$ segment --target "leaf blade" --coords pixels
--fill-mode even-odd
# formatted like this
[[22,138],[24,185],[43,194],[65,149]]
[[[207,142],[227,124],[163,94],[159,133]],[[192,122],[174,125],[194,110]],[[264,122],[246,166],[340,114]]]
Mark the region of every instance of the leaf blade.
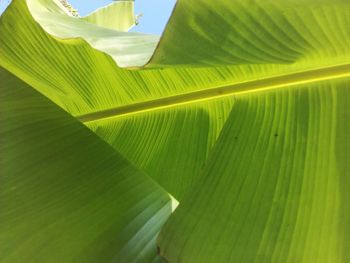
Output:
[[0,205],[1,203],[0,224],[1,228],[0,239],[3,245],[0,252],[1,262],[23,262],[24,258],[28,262],[86,262],[107,261],[130,262],[151,262],[156,256],[155,238],[161,226],[171,212],[171,201],[167,193],[144,174],[131,165],[121,156],[80,123],[24,83],[1,68],[0,98],[1,170]]
[[348,243],[349,221],[347,200],[348,196],[344,182],[348,186],[348,173],[344,168],[350,147],[349,142],[349,131],[344,121],[349,117],[349,111],[345,104],[349,97],[349,78],[343,80],[327,81],[258,94],[243,95],[236,98],[236,102],[198,182],[185,197],[179,207],[166,223],[158,239],[161,253],[168,261],[201,262],[296,262],[346,262],[349,258]]

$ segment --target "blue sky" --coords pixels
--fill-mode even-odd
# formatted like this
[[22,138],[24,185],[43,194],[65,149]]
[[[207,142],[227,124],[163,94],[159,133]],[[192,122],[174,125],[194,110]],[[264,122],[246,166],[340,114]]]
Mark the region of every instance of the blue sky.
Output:
[[[134,27],[132,31],[148,33],[160,35],[162,32],[170,15],[176,0],[135,0],[135,13],[138,14],[142,13],[143,15],[139,22],[139,25]],[[89,13],[99,7],[103,6],[112,2],[111,0],[68,0],[79,12],[83,16]],[[8,0],[0,0],[0,12],[1,14],[10,1]]]

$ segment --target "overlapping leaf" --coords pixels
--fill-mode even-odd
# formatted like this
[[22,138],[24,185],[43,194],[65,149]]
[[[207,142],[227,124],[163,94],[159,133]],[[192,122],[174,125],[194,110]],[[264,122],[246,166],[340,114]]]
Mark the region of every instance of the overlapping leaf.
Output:
[[[209,82],[215,85],[228,81],[225,76],[226,69],[203,69],[194,71],[190,69],[131,71],[118,68],[110,57],[93,49],[81,40],[73,39],[63,42],[51,37],[34,21],[24,1],[14,1],[5,14],[1,18],[0,37],[0,63],[71,114],[77,116],[136,102],[141,102],[156,97],[161,97],[180,94],[192,89],[199,89]],[[173,109],[167,113],[144,115],[149,129],[136,124],[127,128],[134,134],[138,134],[130,145],[130,140],[123,138],[118,138],[119,144],[113,144],[115,148],[122,151],[127,147],[143,147],[137,152],[131,150],[123,152],[134,164],[138,164],[145,171],[162,185],[178,199],[189,187],[206,157],[207,153],[188,149],[195,145],[202,149],[210,149],[216,138],[227,116],[232,102],[213,102],[187,107],[178,107],[174,113]],[[121,127],[123,121],[117,123],[104,120],[88,124],[94,129],[98,128],[99,134],[115,134],[118,132],[109,128]],[[171,143],[174,134],[182,134],[183,141],[177,141],[177,151],[173,150],[161,158],[166,161],[161,168],[162,163],[156,157],[168,150],[161,149],[166,145]],[[167,169],[168,162],[179,160],[176,169]],[[198,138],[192,136],[192,130],[200,130],[204,135]],[[156,143],[159,138],[152,130],[158,130],[162,135],[162,144]],[[188,122],[175,116],[188,116]],[[107,141],[112,142],[116,139],[107,137]],[[22,16],[13,23],[12,18]],[[181,164],[182,160],[186,160],[187,164]]]
[[148,177],[126,161],[123,157],[84,126],[23,82],[1,69],[0,98],[0,151],[1,155],[0,164],[0,230],[0,262],[22,262],[150,262],[157,259],[155,239],[160,228],[172,211],[171,201],[168,194]]
[[[97,19],[94,25],[85,20],[66,16],[53,2],[46,0],[15,1],[5,15],[0,18],[0,64],[80,120],[184,203],[164,230],[159,243],[161,254],[171,261],[196,262],[314,262],[314,257],[321,262],[346,262],[350,260],[346,248],[349,223],[346,203],[348,182],[347,161],[349,155],[348,128],[343,120],[347,118],[348,81],[338,81],[350,75],[350,5],[345,1],[279,1],[179,0],[160,42],[156,36],[116,31]],[[225,122],[225,127],[204,169],[200,172]],[[131,70],[119,68],[116,64],[125,67],[148,66],[147,70]],[[121,20],[133,21],[129,13]],[[233,104],[231,117],[226,121]],[[112,9],[102,11],[108,15]],[[261,90],[270,90],[262,95]]]
[[[350,6],[342,1],[324,1],[316,5],[311,1],[274,3],[270,1],[256,1],[251,9],[247,1],[219,1],[214,4],[210,1],[201,1],[195,9],[196,1],[179,1],[157,50],[148,66],[166,65],[178,66],[177,58],[181,59],[181,65],[194,66],[220,64],[240,64],[235,66],[203,68],[175,68],[131,71],[118,68],[110,57],[97,51],[81,40],[77,38],[58,41],[43,31],[42,28],[59,38],[82,37],[94,47],[107,53],[119,63],[114,51],[124,56],[127,60],[151,55],[152,51],[134,45],[143,45],[148,37],[137,33],[137,40],[123,41],[123,36],[129,37],[136,33],[130,34],[96,27],[78,19],[65,16],[53,2],[42,0],[27,0],[29,11],[24,1],[15,1],[2,19],[0,63],[75,116],[89,116],[90,126],[103,136],[119,150],[129,149],[129,140],[109,136],[119,132],[112,127],[122,127],[124,119],[99,120],[116,115],[112,109],[123,107],[133,111],[132,103],[145,102],[144,108],[149,109],[160,106],[159,99],[166,98],[169,106],[200,100],[205,100],[242,91],[242,82],[245,91],[275,87],[276,83],[269,82],[270,77],[281,76],[280,85],[323,78],[333,78],[348,72],[349,53],[347,48],[349,41],[348,13]],[[146,114],[141,120],[151,128],[142,128],[140,123],[127,126],[131,133],[138,134],[133,141],[135,147],[144,149],[121,152],[155,178],[175,196],[180,199],[190,186],[187,182],[193,182],[187,178],[198,175],[198,170],[208,153],[196,154],[184,147],[163,156],[164,163],[177,162],[177,171],[164,174],[167,165],[159,169],[152,169],[162,163],[155,157],[165,153],[162,147],[171,144],[172,134],[188,134],[193,130],[205,129],[202,133],[208,140],[193,140],[191,135],[185,136],[183,141],[178,141],[178,145],[201,145],[197,149],[210,149],[220,130],[232,103],[232,98],[225,101],[213,100],[210,108],[205,104],[197,104],[210,121],[197,122],[196,127],[175,121],[177,115],[190,115],[190,119],[203,119],[195,106],[181,109],[183,113],[176,113],[180,107],[169,110],[173,120],[166,121],[162,113]],[[288,74],[302,72],[312,70],[306,79],[298,79]],[[159,136],[152,132],[157,129],[161,131],[163,144],[157,143]],[[195,161],[192,165],[182,164],[183,156]],[[175,96],[190,93],[186,100]],[[11,18],[19,16],[23,18],[13,23]],[[175,133],[168,133],[174,126],[178,128]],[[193,100],[190,92],[199,92]],[[263,84],[258,81],[262,78],[268,78]],[[211,22],[204,22],[200,17],[205,17]],[[120,42],[125,49],[120,53]],[[326,74],[321,70],[331,68]],[[222,86],[223,90],[211,89]],[[255,81],[254,85],[249,85],[249,81]],[[237,58],[238,53],[245,58]]]
[[105,7],[99,8],[99,9],[82,18],[87,22],[95,24],[102,27],[120,31],[127,31],[135,24],[134,5],[134,1],[117,1]]
[[184,199],[160,234],[159,243],[161,254],[170,262],[296,262],[344,263],[350,261],[350,252],[348,248],[350,233],[349,195],[350,179],[349,175],[350,131],[349,121],[350,113],[347,105],[350,100],[350,78],[341,80],[320,82],[279,91],[248,95],[238,98],[198,183]]

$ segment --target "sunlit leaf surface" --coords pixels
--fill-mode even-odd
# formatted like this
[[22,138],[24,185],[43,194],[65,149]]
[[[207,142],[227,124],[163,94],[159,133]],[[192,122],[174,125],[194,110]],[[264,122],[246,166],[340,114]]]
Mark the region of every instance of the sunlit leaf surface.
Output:
[[[0,65],[26,83],[26,88],[36,90],[55,104],[71,115],[70,120],[82,129],[81,121],[96,134],[83,130],[103,146],[97,135],[110,145],[111,156],[117,155],[137,175],[145,180],[164,195],[166,191],[180,201],[180,206],[161,232],[158,242],[158,252],[169,262],[328,262],[350,262],[350,254],[347,248],[350,224],[347,191],[350,186],[348,161],[350,152],[348,118],[350,63],[350,4],[345,0],[302,1],[242,0],[179,0],[161,38],[152,35],[126,32],[135,22],[131,1],[118,1],[84,18],[71,16],[52,0],[15,0],[0,19]],[[112,255],[123,255],[112,259],[109,251],[100,259],[150,262],[142,251],[149,247],[153,252],[156,234],[171,211],[167,211],[157,224],[140,220],[140,226],[154,226],[154,231],[138,236],[139,240],[153,240],[147,247],[132,246]],[[23,255],[60,255],[52,245],[44,249],[23,246]],[[92,166],[105,156],[97,150],[87,158]],[[21,100],[14,96],[15,105],[10,107],[20,118]],[[39,164],[35,168],[50,174],[53,168]],[[21,213],[11,202],[7,209],[17,215]],[[0,76],[3,84],[13,77],[7,73]],[[9,143],[25,139],[13,133]],[[122,202],[129,199],[129,194],[115,197]],[[149,213],[149,217],[158,215],[160,207]],[[14,153],[23,155],[21,148],[11,148]],[[8,111],[10,98],[6,97],[4,110]],[[123,224],[110,231],[118,235]],[[71,186],[71,180],[62,180],[61,185]],[[16,241],[6,248],[15,252]],[[146,204],[153,207],[158,202],[156,198]],[[88,153],[78,145],[73,151]],[[130,201],[135,191],[130,181]],[[62,228],[62,236],[71,235],[67,229]],[[112,162],[103,168],[113,172]],[[24,229],[13,234],[21,239]],[[57,163],[67,163],[57,154]],[[103,177],[99,183],[108,185],[109,181]],[[146,186],[140,196],[153,189]],[[31,181],[24,188],[35,187]],[[68,253],[77,253],[72,246]],[[47,146],[47,152],[56,150]],[[86,140],[82,146],[90,147]],[[50,136],[58,136],[53,130]],[[38,238],[38,243],[47,240]],[[130,220],[126,212],[125,221]]]

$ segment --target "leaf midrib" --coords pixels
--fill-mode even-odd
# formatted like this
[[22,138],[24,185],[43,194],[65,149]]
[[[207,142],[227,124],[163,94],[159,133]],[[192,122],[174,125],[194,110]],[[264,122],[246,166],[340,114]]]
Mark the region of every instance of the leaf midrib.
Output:
[[344,64],[340,65],[315,69],[302,72],[293,73],[250,81],[244,82],[197,91],[171,96],[156,99],[107,109],[76,116],[77,119],[84,123],[123,116],[167,108],[187,104],[210,100],[240,94],[263,91],[280,88],[288,86],[292,86],[326,80],[341,78],[350,76],[350,64]]

